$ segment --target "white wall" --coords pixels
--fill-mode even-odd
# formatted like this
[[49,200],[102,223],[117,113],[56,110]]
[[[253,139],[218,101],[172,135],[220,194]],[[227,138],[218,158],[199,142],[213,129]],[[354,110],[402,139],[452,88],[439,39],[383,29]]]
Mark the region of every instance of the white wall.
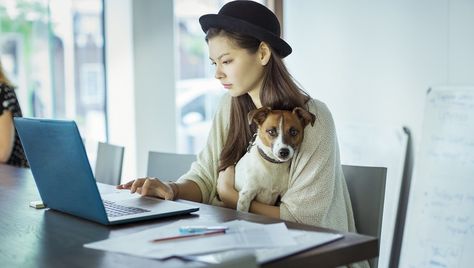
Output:
[[453,0],[449,2],[449,31],[448,56],[449,64],[447,69],[448,75],[448,83],[456,85],[474,85],[474,1],[470,0]]
[[139,0],[141,1],[133,1],[133,5],[135,78],[135,100],[136,112],[135,116],[137,137],[137,168],[138,176],[145,176],[149,150],[176,152],[175,80],[174,33],[174,22],[173,1]]
[[[442,0],[360,1],[342,0],[332,1],[308,0],[284,1],[285,38],[292,46],[295,51],[286,60],[291,73],[312,96],[325,102],[333,113],[336,124],[351,123],[367,124],[373,126],[407,126],[411,131],[416,158],[422,124],[426,91],[429,87],[439,85],[474,85],[474,0]],[[380,267],[388,267],[389,258],[384,252],[390,252],[390,241],[381,245]],[[408,172],[412,169],[412,156],[408,164]],[[348,133],[339,133],[340,137],[347,137]],[[401,203],[400,208],[406,207],[406,203]],[[340,151],[343,159],[344,151]],[[382,242],[385,236],[382,232]],[[389,215],[392,219],[396,215]],[[389,228],[382,230],[394,230]]]
[[326,102],[331,110],[336,122],[345,121],[378,124],[391,124],[408,126],[411,130],[417,147],[420,133],[425,93],[429,86],[447,84],[474,84],[474,12],[474,1],[467,0],[367,1],[335,1],[301,0],[299,1],[284,1],[285,38],[292,45],[294,52],[285,60],[292,74],[312,96]]
[[123,180],[145,176],[148,154],[148,150],[154,150],[174,152],[176,148],[174,53],[174,32],[173,1],[165,1],[143,0],[138,1],[126,0],[107,0],[105,17],[107,48],[107,68],[108,94],[107,98],[110,142],[126,147],[124,161]]
[[124,178],[131,178],[136,176],[136,147],[135,114],[134,73],[132,13],[132,4],[131,0],[105,0],[105,7],[106,63],[107,93],[107,110],[109,137],[109,142],[115,144],[125,146],[124,163],[122,174]]

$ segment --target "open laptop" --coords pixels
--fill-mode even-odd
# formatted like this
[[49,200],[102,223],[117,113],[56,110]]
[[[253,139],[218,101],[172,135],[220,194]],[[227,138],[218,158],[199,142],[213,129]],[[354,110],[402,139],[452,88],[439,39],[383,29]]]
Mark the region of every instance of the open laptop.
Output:
[[[141,220],[189,213],[199,210],[197,206],[149,197],[142,197],[137,194],[132,194],[127,190],[110,190],[106,193],[101,194],[92,172],[80,134],[75,122],[70,121],[30,118],[13,118],[17,130],[38,189],[43,202],[47,207],[106,225],[124,223]],[[99,184],[102,190],[108,187]]]

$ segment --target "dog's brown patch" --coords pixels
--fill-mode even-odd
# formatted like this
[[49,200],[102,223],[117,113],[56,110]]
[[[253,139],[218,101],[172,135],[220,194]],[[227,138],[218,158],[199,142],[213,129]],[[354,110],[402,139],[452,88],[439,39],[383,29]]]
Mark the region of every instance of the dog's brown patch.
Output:
[[[292,110],[294,111],[280,110],[272,110],[268,107],[264,107],[251,111],[248,115],[249,123],[255,122],[258,126],[258,133],[259,137],[266,146],[272,148],[273,143],[278,137],[281,131],[283,132],[283,142],[296,150],[301,143],[304,137],[304,128],[309,124],[313,125],[315,121],[315,116],[311,113],[299,107]],[[282,119],[282,131],[280,128],[280,123]]]

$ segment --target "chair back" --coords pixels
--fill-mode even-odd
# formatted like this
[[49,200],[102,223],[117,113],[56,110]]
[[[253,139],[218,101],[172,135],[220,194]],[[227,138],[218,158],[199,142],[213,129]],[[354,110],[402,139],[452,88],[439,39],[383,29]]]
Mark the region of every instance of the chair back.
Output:
[[181,154],[169,153],[150,151],[148,157],[147,176],[151,177],[155,177],[167,181],[175,181],[184,174],[190,169],[191,165],[196,159],[196,155],[190,154]]
[[97,182],[99,182],[111,185],[119,185],[121,177],[123,160],[124,152],[124,147],[110,144],[108,143],[99,142],[97,152],[95,170],[95,177]]
[[[384,167],[374,167],[356,166],[342,165],[343,170],[351,200],[356,228],[359,233],[376,237],[380,239],[381,235],[384,201],[384,197],[387,169]],[[369,260],[371,267],[377,267],[377,258],[373,258],[375,259]]]

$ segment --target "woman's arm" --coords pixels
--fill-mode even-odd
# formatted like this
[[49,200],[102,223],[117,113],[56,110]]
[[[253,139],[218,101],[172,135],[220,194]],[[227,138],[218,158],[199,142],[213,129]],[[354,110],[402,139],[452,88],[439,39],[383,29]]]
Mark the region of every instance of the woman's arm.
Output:
[[129,189],[132,193],[136,192],[142,195],[156,196],[166,199],[174,199],[178,198],[203,203],[211,203],[215,196],[216,179],[218,175],[217,169],[219,153],[222,149],[224,140],[226,134],[224,126],[229,115],[229,110],[231,98],[227,93],[221,101],[217,112],[214,118],[207,144],[198,156],[196,161],[192,164],[190,170],[176,181],[172,183],[153,178],[140,178],[117,186],[118,189]]
[[182,199],[184,199],[196,202],[202,202],[202,194],[200,189],[198,185],[193,181],[189,180],[185,180],[185,181],[179,183],[175,183],[177,189],[173,189],[173,190],[178,192],[177,194],[177,198]]
[[0,117],[0,163],[6,163],[10,157],[13,147],[15,133],[13,124],[12,119],[12,115],[10,111],[6,110]]
[[227,133],[227,126],[230,114],[231,99],[230,95],[225,94],[222,98],[218,106],[216,113],[212,122],[212,126],[210,130],[206,145],[198,155],[196,161],[191,166],[189,171],[178,179],[177,183],[183,183],[186,181],[193,181],[200,190],[202,195],[200,198],[201,202],[207,204],[211,204],[216,201],[216,187],[218,174],[217,170],[218,168],[220,152],[222,151]]
[[251,203],[249,211],[253,213],[262,215],[274,218],[280,219],[280,208],[279,206],[275,206],[264,204],[254,200]]
[[[226,207],[229,208],[236,209],[239,197],[239,193],[235,190],[234,186],[235,176],[235,171],[234,166],[230,166],[225,170],[219,173],[219,176],[217,184],[217,189],[220,197]],[[253,200],[250,205],[249,211],[253,213],[262,215],[274,218],[280,218],[280,209],[278,206],[274,206],[261,203],[257,201]]]

